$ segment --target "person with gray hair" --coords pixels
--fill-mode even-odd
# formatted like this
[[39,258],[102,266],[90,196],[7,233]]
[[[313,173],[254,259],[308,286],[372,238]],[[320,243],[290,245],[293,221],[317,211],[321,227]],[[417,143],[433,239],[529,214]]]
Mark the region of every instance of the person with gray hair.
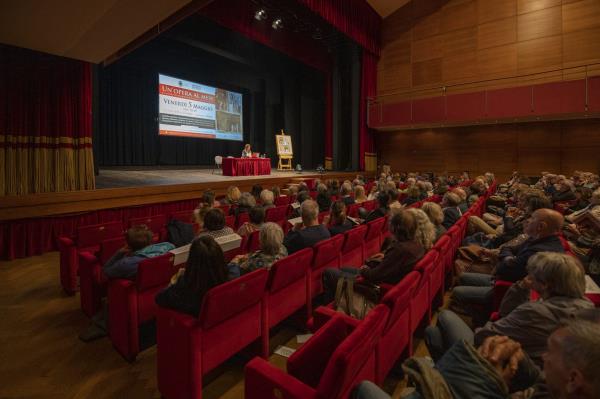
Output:
[[[584,297],[585,289],[585,271],[576,258],[568,255],[552,252],[540,252],[530,257],[527,264],[528,276],[512,285],[505,295],[500,306],[500,319],[494,322],[490,321],[473,333],[460,317],[451,311],[442,311],[439,316],[437,326],[427,328],[425,335],[426,342],[433,359],[439,359],[447,349],[458,340],[463,339],[478,346],[488,336],[505,335],[520,343],[524,350],[538,366],[542,364],[542,355],[546,350],[546,340],[557,327],[574,317],[582,309],[593,308],[593,303]],[[532,288],[540,295],[540,299],[533,301],[529,300]]]
[[329,230],[323,225],[319,223],[318,218],[319,207],[315,201],[310,199],[308,199],[303,201],[300,207],[300,211],[302,222],[296,224],[292,230],[287,235],[284,240],[284,244],[287,249],[289,254],[293,253],[307,247],[311,247],[315,244],[325,239],[330,238]]
[[435,232],[435,236],[434,243],[447,231],[442,224],[444,217],[443,211],[439,204],[432,202],[426,202],[422,204],[421,210],[426,214],[433,225]]
[[262,206],[265,210],[271,208],[275,207],[274,202],[274,195],[272,191],[271,190],[263,189],[260,194],[260,199],[262,203]]
[[232,260],[228,266],[229,275],[229,279],[234,278],[263,267],[268,269],[277,261],[288,255],[287,249],[283,244],[284,234],[282,229],[278,224],[271,222],[267,222],[262,225],[259,235],[260,241],[260,249],[250,254],[237,256]]
[[342,200],[346,206],[348,206],[354,204],[355,202],[354,198],[351,195],[352,191],[352,187],[351,183],[346,181],[342,185],[340,189],[340,196],[341,196],[340,200]]
[[240,195],[239,205],[233,210],[233,214],[237,217],[240,213],[249,212],[251,208],[255,207],[256,205],[256,201],[254,197],[251,193],[245,192]]

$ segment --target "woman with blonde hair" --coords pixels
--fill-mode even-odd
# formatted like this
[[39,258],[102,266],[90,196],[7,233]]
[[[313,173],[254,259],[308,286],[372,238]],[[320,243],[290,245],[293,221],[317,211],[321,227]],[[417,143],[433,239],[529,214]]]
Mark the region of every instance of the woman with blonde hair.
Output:
[[417,228],[415,234],[415,241],[419,243],[423,248],[426,251],[432,247],[436,237],[435,227],[434,226],[425,212],[420,209],[414,208],[410,208],[405,210],[414,215],[415,219],[417,223]]
[[367,201],[367,197],[365,194],[365,190],[364,186],[360,185],[356,185],[354,189],[354,195],[355,203],[362,203],[366,201]]
[[238,187],[236,186],[229,186],[227,189],[226,197],[222,200],[222,204],[225,205],[233,205],[238,203],[240,199],[241,195],[241,193]]
[[446,228],[442,224],[444,217],[443,211],[440,205],[434,202],[426,202],[422,205],[421,209],[428,217],[434,227],[435,232],[435,236],[434,243],[446,232]]

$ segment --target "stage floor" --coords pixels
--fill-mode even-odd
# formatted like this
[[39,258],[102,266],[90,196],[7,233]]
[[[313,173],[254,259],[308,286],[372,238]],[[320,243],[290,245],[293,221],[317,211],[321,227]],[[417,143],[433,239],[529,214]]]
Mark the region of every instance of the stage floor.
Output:
[[272,170],[271,175],[249,176],[223,176],[220,170],[205,169],[198,168],[164,169],[155,167],[151,168],[102,168],[96,178],[96,189],[133,187],[197,183],[205,183],[231,181],[232,183],[237,181],[258,180],[272,178],[301,177],[305,174],[314,174],[318,172],[307,170],[300,174],[296,172],[282,171]]

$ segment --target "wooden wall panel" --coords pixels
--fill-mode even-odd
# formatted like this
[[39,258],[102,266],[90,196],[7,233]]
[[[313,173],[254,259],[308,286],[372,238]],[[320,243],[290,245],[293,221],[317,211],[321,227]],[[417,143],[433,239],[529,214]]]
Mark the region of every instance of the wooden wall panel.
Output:
[[388,162],[396,171],[427,171],[456,173],[466,169],[477,174],[490,170],[504,180],[515,170],[535,175],[544,170],[570,175],[574,170],[585,170],[597,173],[600,169],[600,119],[589,120],[565,121],[429,129],[381,132],[376,135],[376,146],[380,162]]
[[562,34],[562,9],[561,5],[556,7],[548,8],[524,14],[519,15],[517,19],[518,33],[518,39],[520,42],[543,37],[558,35]]
[[[378,94],[396,94],[403,99],[426,97],[432,93],[425,89],[445,86],[449,92],[465,92],[484,89],[510,87],[547,82],[576,79],[600,75],[600,69],[590,64],[600,64],[600,0],[433,0],[425,2],[414,2],[383,20],[383,50],[379,65]],[[401,78],[392,78],[395,73],[406,74]],[[407,13],[409,7],[413,14]]]

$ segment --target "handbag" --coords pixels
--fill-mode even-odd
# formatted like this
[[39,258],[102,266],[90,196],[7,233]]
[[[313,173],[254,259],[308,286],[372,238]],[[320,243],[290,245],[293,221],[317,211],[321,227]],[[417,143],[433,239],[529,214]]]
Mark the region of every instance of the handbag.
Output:
[[379,287],[373,284],[367,283],[356,283],[355,278],[343,276],[338,279],[336,289],[334,307],[337,312],[342,312],[351,317],[361,320],[367,315],[369,311],[375,307],[380,296]]
[[492,274],[494,269],[495,263],[492,259],[481,255],[481,247],[476,245],[469,245],[464,247],[460,247],[457,252],[457,256],[454,265],[455,276],[459,276],[463,273],[467,272],[471,273]]

